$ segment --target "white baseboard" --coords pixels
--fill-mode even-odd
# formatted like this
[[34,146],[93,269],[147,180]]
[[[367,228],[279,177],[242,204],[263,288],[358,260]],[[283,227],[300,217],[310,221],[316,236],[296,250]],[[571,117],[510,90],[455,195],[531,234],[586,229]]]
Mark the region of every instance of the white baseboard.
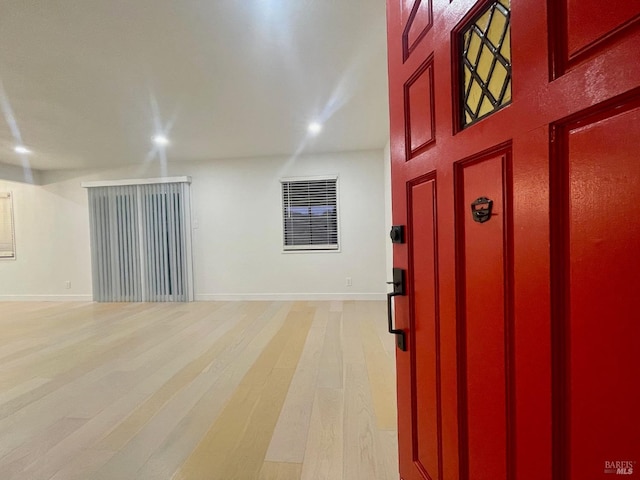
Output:
[[386,294],[382,293],[274,293],[268,294],[195,294],[195,301],[346,301],[350,300],[355,301],[371,301],[386,300]]
[[89,302],[93,301],[92,295],[0,295],[0,301],[12,301],[35,302]]

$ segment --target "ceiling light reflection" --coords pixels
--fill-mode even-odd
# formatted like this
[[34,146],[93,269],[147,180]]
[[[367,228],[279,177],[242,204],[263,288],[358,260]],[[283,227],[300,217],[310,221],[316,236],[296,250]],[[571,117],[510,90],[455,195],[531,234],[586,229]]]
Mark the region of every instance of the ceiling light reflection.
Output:
[[14,147],[14,151],[19,154],[23,154],[24,155],[32,153],[31,150],[30,150],[22,145],[19,145]]
[[165,136],[161,134],[158,134],[153,137],[153,141],[156,145],[161,146],[166,146],[170,143],[169,139]]
[[308,129],[309,132],[314,135],[318,134],[322,129],[322,125],[320,123],[316,122],[313,122],[309,124]]

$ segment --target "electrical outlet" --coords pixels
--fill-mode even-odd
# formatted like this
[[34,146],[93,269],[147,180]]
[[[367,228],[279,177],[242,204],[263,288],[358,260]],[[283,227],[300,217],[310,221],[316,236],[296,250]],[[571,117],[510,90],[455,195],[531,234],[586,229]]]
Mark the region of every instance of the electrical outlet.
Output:
[[71,287],[71,281],[67,280],[65,283],[65,287],[66,289],[70,289]]
[[352,286],[352,278],[350,277],[346,277],[346,286]]

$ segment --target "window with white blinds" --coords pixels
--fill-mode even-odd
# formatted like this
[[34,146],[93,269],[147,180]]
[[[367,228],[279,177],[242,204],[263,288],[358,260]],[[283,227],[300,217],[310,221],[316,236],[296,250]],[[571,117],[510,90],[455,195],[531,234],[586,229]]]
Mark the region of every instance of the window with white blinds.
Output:
[[13,212],[12,193],[4,193],[0,192],[0,259],[15,259],[15,238]]
[[335,250],[339,249],[337,181],[336,177],[308,179],[281,179],[282,189],[283,215],[283,250]]

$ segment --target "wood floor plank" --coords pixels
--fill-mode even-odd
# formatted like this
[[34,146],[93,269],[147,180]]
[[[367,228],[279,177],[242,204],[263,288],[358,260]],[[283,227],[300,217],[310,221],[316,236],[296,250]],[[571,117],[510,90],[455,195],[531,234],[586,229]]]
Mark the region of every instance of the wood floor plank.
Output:
[[306,444],[317,383],[319,366],[328,320],[328,312],[326,304],[318,306],[303,352],[299,361],[277,424],[274,431],[266,456],[267,461],[277,463],[303,463]]
[[289,314],[285,323],[266,348],[248,373],[219,417],[190,457],[174,476],[175,479],[206,478],[212,480],[225,480],[235,478],[257,478],[263,463],[265,454],[295,369],[291,368],[275,368],[286,349],[295,349],[299,358],[313,318],[307,308],[299,308]]
[[350,363],[365,364],[365,359],[362,344],[362,340],[360,336],[359,318],[359,312],[356,311],[356,302],[345,302],[343,309],[342,328],[342,347],[343,359],[346,364]]
[[[77,454],[85,448],[105,450],[104,443],[97,441],[104,438],[106,433],[130,419],[138,410],[158,389],[158,385],[164,385],[177,375],[190,361],[202,354],[219,339],[218,328],[214,328],[208,335],[188,344],[179,344],[175,345],[181,354],[158,371],[158,358],[148,364],[147,368],[136,372],[144,381],[117,403],[112,405],[93,418],[87,426],[52,449],[46,463],[47,469],[34,470],[29,473],[34,478],[47,478],[48,473],[55,470],[56,465],[61,466],[64,459]],[[145,424],[139,431],[133,432],[122,449],[112,456],[105,465],[95,465],[96,470],[91,476],[103,475],[110,476],[109,472],[116,471],[118,475],[135,475],[135,470],[147,460],[149,453],[164,438],[159,434],[164,432],[188,412],[184,402],[198,401],[197,395],[193,390],[201,385],[190,385],[189,390],[173,397],[163,407],[164,411],[153,416],[154,423]],[[202,375],[198,380],[203,383],[209,381]],[[242,316],[247,313],[246,309],[238,308]],[[124,417],[122,412],[132,412]],[[209,369],[213,376],[216,372]],[[227,313],[235,313],[235,309]]]
[[36,377],[30,378],[28,377],[24,378],[25,381],[16,385],[11,388],[3,387],[0,396],[0,404],[9,402],[10,401],[37,388],[42,385],[51,381],[51,378]]
[[[66,355],[62,356],[59,352],[52,356],[46,355],[35,363],[20,365],[3,366],[3,370],[0,374],[0,382],[16,382],[26,374],[34,375],[46,373],[55,377],[49,382],[6,403],[0,404],[0,419],[3,419],[40,400],[76,379],[86,374],[94,371],[115,357],[128,353],[146,343],[155,341],[161,334],[150,318],[149,320],[135,330],[135,335],[119,335],[111,344],[97,346],[85,341],[82,356],[77,356],[77,349],[62,348]],[[170,330],[173,335],[178,330]]]
[[[69,408],[75,415],[93,403],[93,410],[100,412],[88,422],[85,426],[57,445],[46,456],[48,469],[29,471],[30,478],[46,478],[50,470],[55,471],[56,465],[62,465],[66,459],[75,454],[84,446],[93,445],[116,425],[139,405],[162,385],[175,375],[189,360],[211,344],[211,339],[218,339],[215,328],[206,336],[195,340],[188,337],[174,345],[181,354],[176,357],[166,356],[154,359],[145,369],[131,373],[122,373],[128,377],[128,382],[120,386],[121,392],[114,391],[114,385],[97,369],[97,378],[90,384],[83,386],[83,382],[90,380],[93,375],[88,374],[69,384],[72,389],[85,394],[75,394],[78,405],[68,401],[67,396],[51,394],[48,406],[55,411],[65,411]],[[40,402],[35,402],[25,411],[32,411],[32,420],[41,418],[45,420],[50,417],[45,408],[35,410]],[[19,432],[22,436],[40,422],[31,421],[28,428]],[[107,377],[117,375],[118,371],[110,371],[107,363]],[[72,403],[68,408],[66,403]]]
[[379,429],[377,438],[376,451],[377,470],[380,476],[380,479],[391,480],[397,480],[398,478],[399,467],[398,462],[398,444],[397,431],[380,431]]
[[215,358],[222,351],[242,333],[253,320],[252,316],[245,316],[223,337],[217,341],[204,353],[192,361],[177,373],[157,390],[123,422],[98,445],[99,450],[118,450],[144,425],[158,412],[175,393],[194,380]]
[[261,471],[260,471],[258,480],[300,480],[302,465],[298,463],[267,462],[264,462]]
[[332,301],[330,302],[329,303],[329,311],[334,312],[342,312],[344,303],[341,301]]
[[183,304],[0,302],[0,480],[218,480],[388,480],[397,480],[397,433],[395,428],[394,365],[395,348],[384,328],[385,302],[323,301],[292,302],[198,302]]
[[344,434],[344,390],[338,389],[318,388],[313,406],[310,429],[306,445],[306,449],[301,478],[303,480],[351,480],[343,476]]
[[3,364],[10,361],[15,358],[23,356],[31,352],[41,351],[43,346],[49,342],[46,338],[38,337],[28,337],[23,339],[10,342],[0,346],[0,360]]
[[361,479],[377,479],[384,478],[378,473],[377,456],[377,433],[375,417],[368,380],[368,373],[365,366],[357,364],[348,364],[346,368],[344,420],[344,463],[343,476],[344,480]]
[[[97,352],[95,357],[90,361],[78,363],[75,367],[47,383],[16,399],[0,405],[0,412],[6,412],[0,423],[0,435],[7,441],[0,443],[0,457],[9,449],[13,448],[48,426],[57,418],[50,413],[54,412],[59,417],[89,417],[100,411],[131,388],[136,378],[129,378],[130,385],[124,382],[109,382],[109,378],[119,377],[117,371],[113,370],[110,360],[135,350],[135,344],[141,345],[135,338],[132,343],[118,342],[115,348]],[[22,420],[26,417],[31,420],[26,424]],[[151,335],[146,341],[152,341],[155,335]],[[71,358],[67,361],[71,364],[75,360]],[[21,429],[16,429],[16,425],[21,425]],[[3,437],[10,431],[10,436]]]
[[17,448],[7,455],[3,457],[0,466],[3,480],[8,480],[29,478],[27,471],[29,467],[35,463],[47,451],[71,433],[81,427],[86,421],[85,419],[61,418],[44,431],[33,441]]
[[374,301],[367,301],[363,302],[358,302],[356,304],[359,315],[369,318],[376,331],[385,350],[390,358],[395,358],[396,348],[395,336],[388,333],[388,323],[386,307],[386,302]]
[[359,329],[366,361],[372,400],[378,428],[384,430],[392,430],[396,428],[396,420],[397,416],[396,405],[395,371],[377,334],[371,318],[360,318]]
[[273,309],[266,311],[263,319],[256,319],[256,324],[243,334],[240,342],[229,347],[216,361],[217,365],[207,371],[206,375],[215,379],[208,391],[201,397],[191,410],[184,412],[180,422],[137,473],[137,478],[164,480],[168,478],[183,464],[185,460],[195,449],[229,400],[233,393],[266,346],[280,329],[290,309],[290,305],[275,304]]
[[336,389],[342,388],[344,379],[343,370],[342,337],[342,312],[329,312],[329,316],[325,336],[320,363],[321,367],[319,372],[318,383],[319,387]]
[[97,470],[99,466],[106,464],[116,453],[112,451],[86,450],[80,455],[75,457],[54,475],[50,480],[86,480],[92,478],[92,474]]

